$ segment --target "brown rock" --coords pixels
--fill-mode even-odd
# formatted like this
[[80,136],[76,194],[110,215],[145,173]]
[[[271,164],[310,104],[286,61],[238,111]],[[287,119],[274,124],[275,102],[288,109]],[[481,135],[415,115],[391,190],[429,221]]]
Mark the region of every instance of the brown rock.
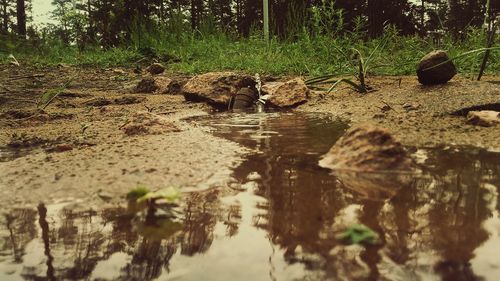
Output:
[[147,93],[162,94],[166,94],[170,93],[172,88],[172,84],[176,82],[166,77],[147,77],[138,82],[137,86],[134,88],[134,92],[137,93]]
[[262,86],[262,93],[269,96],[268,102],[273,106],[278,107],[290,107],[298,105],[306,102],[309,94],[309,90],[301,78],[297,78],[284,82],[273,82],[267,83]]
[[334,170],[341,170],[363,172],[399,172],[404,171],[408,172],[413,170],[413,162],[401,144],[385,129],[379,128],[369,125],[365,125],[352,128],[341,138],[337,142],[323,158],[320,162],[320,166]]
[[208,73],[196,76],[191,79],[182,87],[182,91],[186,100],[197,102],[206,102],[214,107],[227,108],[229,102],[232,96],[236,95],[239,89],[244,88],[254,88],[256,83],[251,76],[241,75],[231,72],[215,72],[211,73]]
[[149,72],[149,73],[153,75],[157,75],[163,73],[165,71],[165,67],[162,64],[158,63],[154,63],[145,69]]
[[[429,85],[442,84],[447,82],[453,78],[457,73],[456,68],[452,61],[444,62],[450,59],[449,58],[445,51],[440,50],[436,50],[428,54],[422,58],[418,65],[417,70],[418,81],[424,85]],[[445,64],[438,65],[442,63]]]
[[159,87],[156,85],[155,80],[156,79],[148,77],[141,80],[137,85],[134,90],[137,93],[152,93],[158,90]]
[[500,112],[496,111],[470,111],[467,116],[467,122],[470,124],[486,127],[490,127],[494,126],[499,123],[500,123]]
[[46,151],[49,152],[55,152],[59,153],[68,151],[73,150],[73,145],[64,143],[66,144],[59,144],[47,149]]

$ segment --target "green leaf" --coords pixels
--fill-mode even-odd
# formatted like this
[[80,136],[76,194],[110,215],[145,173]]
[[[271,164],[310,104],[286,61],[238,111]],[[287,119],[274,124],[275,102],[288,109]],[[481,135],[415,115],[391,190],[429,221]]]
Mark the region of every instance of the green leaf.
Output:
[[368,227],[362,224],[357,224],[348,227],[345,231],[337,235],[336,238],[338,240],[349,245],[356,244],[365,244],[374,245],[380,243],[379,235]]
[[172,187],[168,187],[168,188],[154,192],[150,192],[146,194],[139,198],[138,198],[137,202],[141,203],[142,202],[149,200],[156,200],[163,199],[170,203],[173,203],[179,199],[181,194],[179,190],[176,188]]
[[134,200],[134,201],[139,199],[150,193],[149,189],[145,187],[140,186],[136,188],[127,193],[126,198],[129,200]]
[[71,82],[71,80],[70,80],[62,86],[61,87],[48,90],[41,95],[39,100],[37,104],[37,107],[42,110],[43,110],[58,96],[65,91]]

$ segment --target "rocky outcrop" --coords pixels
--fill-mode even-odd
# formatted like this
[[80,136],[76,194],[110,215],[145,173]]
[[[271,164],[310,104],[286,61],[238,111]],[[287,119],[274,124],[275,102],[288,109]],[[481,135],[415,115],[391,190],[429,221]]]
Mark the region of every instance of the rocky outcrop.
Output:
[[157,75],[163,73],[165,71],[165,67],[162,64],[158,63],[152,63],[148,68],[147,66],[146,71],[153,75]]
[[417,70],[418,81],[424,85],[431,85],[442,84],[447,82],[453,78],[457,73],[456,68],[452,61],[448,61],[449,59],[448,55],[444,51],[440,50],[436,50],[428,54],[422,58],[418,65]]
[[467,121],[469,124],[481,126],[486,127],[490,127],[494,126],[499,123],[500,123],[500,112],[496,111],[488,111],[484,110],[486,111],[470,111],[467,116]]
[[186,100],[196,102],[206,102],[213,106],[226,109],[232,97],[235,96],[238,91],[243,88],[255,88],[256,81],[251,76],[241,75],[231,72],[213,72],[196,76],[189,80],[182,88],[182,92]]
[[341,138],[337,142],[323,158],[320,162],[320,166],[334,170],[341,170],[361,172],[407,172],[413,170],[413,162],[402,145],[402,144],[395,140],[392,134],[385,129],[376,127],[369,125],[365,125],[352,128]]
[[271,82],[267,83],[262,86],[262,93],[265,95],[269,95],[268,102],[271,106],[283,108],[299,105],[306,102],[309,94],[309,90],[301,78],[297,78],[284,82]]

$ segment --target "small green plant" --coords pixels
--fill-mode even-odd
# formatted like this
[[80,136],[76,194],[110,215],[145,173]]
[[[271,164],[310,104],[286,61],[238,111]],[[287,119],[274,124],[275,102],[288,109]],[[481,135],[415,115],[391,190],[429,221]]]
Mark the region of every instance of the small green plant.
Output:
[[152,192],[147,187],[139,186],[128,193],[126,197],[129,202],[129,207],[131,211],[138,212],[142,210],[147,209],[147,218],[151,219],[155,217],[155,214],[158,208],[163,207],[166,212],[170,212],[173,207],[177,206],[178,199],[180,198],[181,194],[179,190],[173,187],[169,187],[164,189]]
[[[359,93],[368,93],[372,88],[366,84],[366,76],[376,53],[385,46],[391,37],[387,36],[377,44],[375,48],[370,52],[369,56],[365,58],[360,50],[356,48],[351,48],[352,56],[346,54],[342,49],[334,46],[335,49],[350,63],[351,67],[352,75],[356,77],[357,81],[356,83],[351,79],[341,78],[343,79],[337,79],[338,75],[332,74],[313,78],[306,80],[306,84],[310,89],[323,91],[327,91],[327,93],[331,93],[340,83],[345,83],[349,85]],[[330,85],[327,89],[323,87]],[[351,59],[351,56],[355,59]]]
[[41,110],[43,110],[47,107],[61,94],[67,89],[72,81],[73,80],[70,80],[60,87],[48,90],[41,95],[37,104],[37,108]]
[[[173,209],[176,206],[181,194],[179,190],[173,187],[169,187],[164,189],[152,192],[147,187],[139,186],[128,193],[126,197],[129,202],[129,209],[133,212],[139,214],[144,214],[143,210],[145,210],[145,217],[137,222],[136,228],[139,234],[150,239],[157,240],[167,239],[182,229],[182,224],[176,220],[177,218]],[[162,215],[157,215],[157,211],[161,208],[163,211]]]
[[127,193],[126,198],[130,201],[135,201],[144,196],[150,192],[148,188],[141,186],[140,186],[136,188]]
[[356,224],[351,226],[350,226],[343,232],[337,235],[336,239],[343,243],[350,245],[354,244],[373,245],[380,243],[379,235],[368,227],[362,224]]

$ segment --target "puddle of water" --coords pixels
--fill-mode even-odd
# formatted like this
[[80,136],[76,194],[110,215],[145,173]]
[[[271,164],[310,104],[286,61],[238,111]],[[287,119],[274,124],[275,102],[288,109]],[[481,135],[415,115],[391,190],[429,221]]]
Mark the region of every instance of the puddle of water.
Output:
[[[215,135],[233,140],[253,150],[233,172],[233,178],[227,186],[186,194],[181,207],[182,227],[175,235],[167,223],[155,231],[140,231],[135,219],[120,208],[91,211],[76,211],[61,205],[15,210],[0,218],[0,280],[305,280],[496,280],[500,274],[500,264],[496,251],[500,245],[500,228],[498,192],[500,185],[500,154],[472,149],[419,150],[415,153],[426,168],[426,175],[413,178],[410,185],[397,191],[388,200],[372,200],[346,187],[341,180],[318,166],[318,160],[342,134],[347,126],[324,115],[273,113],[269,114],[222,114],[190,120],[212,129]],[[337,230],[359,221],[376,231],[382,238],[382,245],[365,247],[340,245],[334,237]]]

